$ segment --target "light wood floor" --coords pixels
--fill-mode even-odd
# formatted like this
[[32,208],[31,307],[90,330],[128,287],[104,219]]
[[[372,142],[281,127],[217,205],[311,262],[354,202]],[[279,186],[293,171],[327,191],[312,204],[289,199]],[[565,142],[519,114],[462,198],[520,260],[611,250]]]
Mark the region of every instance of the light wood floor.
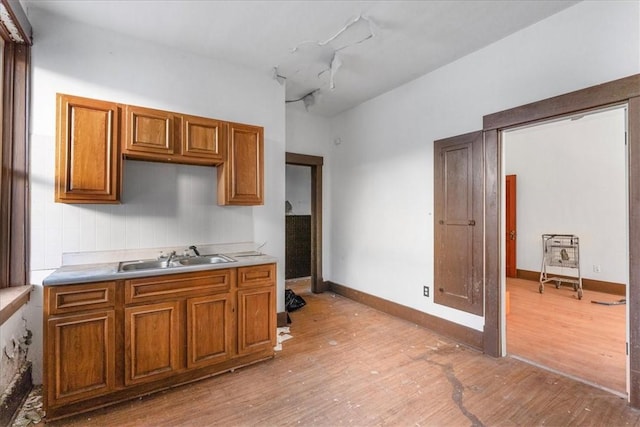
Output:
[[640,425],[640,412],[628,407],[623,398],[512,358],[492,358],[416,326],[328,292],[317,295],[294,289],[307,300],[307,306],[291,314],[291,339],[283,343],[283,349],[273,360],[164,392],[53,424],[73,426],[256,426],[307,425],[324,426],[352,425],[359,426],[443,426],[622,425]]
[[538,292],[539,282],[508,278],[507,289],[510,293],[511,307],[510,313],[507,317],[507,348],[508,354],[516,355],[539,364],[574,376],[626,395],[626,314],[624,305],[605,306],[591,303],[591,301],[620,301],[621,296],[585,290],[583,300],[578,300],[573,288],[561,286],[558,290],[554,284],[546,284],[543,295]]

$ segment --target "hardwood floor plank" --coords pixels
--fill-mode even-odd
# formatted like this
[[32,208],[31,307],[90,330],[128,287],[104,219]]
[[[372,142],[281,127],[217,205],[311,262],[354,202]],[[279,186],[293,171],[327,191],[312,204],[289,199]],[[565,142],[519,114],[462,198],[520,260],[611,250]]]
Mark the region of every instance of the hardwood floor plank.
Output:
[[272,360],[136,400],[53,423],[52,426],[259,426],[299,425],[334,426],[346,424],[358,426],[414,426],[609,425],[640,425],[640,412],[628,407],[623,399],[604,391],[509,357],[496,359],[437,335],[425,329],[330,293],[312,294],[303,290],[295,291],[306,299],[308,305],[291,314],[291,339],[284,342],[282,351]]
[[538,282],[508,278],[507,289],[510,294],[511,310],[507,318],[507,349],[508,353],[591,382],[620,393],[626,393],[626,309],[624,305],[615,305],[609,306],[591,303],[591,301],[619,301],[620,296],[585,290],[583,300],[578,300],[575,293],[571,288],[563,287],[557,289],[551,284],[546,285],[543,295],[538,292]]

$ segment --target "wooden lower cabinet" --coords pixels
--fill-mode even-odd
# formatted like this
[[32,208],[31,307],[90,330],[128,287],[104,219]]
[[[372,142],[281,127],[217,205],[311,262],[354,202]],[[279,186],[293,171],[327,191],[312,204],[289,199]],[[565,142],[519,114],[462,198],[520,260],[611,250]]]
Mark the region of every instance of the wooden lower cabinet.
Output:
[[125,308],[125,384],[128,385],[152,381],[170,376],[180,369],[180,348],[179,341],[180,325],[179,302],[175,301],[157,303]]
[[194,368],[222,362],[232,356],[235,341],[232,336],[234,326],[232,300],[230,294],[223,294],[187,299],[187,368]]
[[45,361],[46,365],[46,400],[51,407],[87,399],[106,394],[113,391],[116,383],[115,366],[115,318],[114,309],[90,313],[58,316],[48,319],[46,323]]
[[275,290],[271,287],[263,287],[255,289],[238,290],[238,354],[246,354],[266,349],[275,347],[276,331],[276,318],[273,316],[275,304]]
[[86,411],[223,372],[273,357],[276,340],[276,294],[275,263],[255,266],[232,268],[84,284],[45,286],[44,319],[45,327],[44,380],[45,408],[48,421]]

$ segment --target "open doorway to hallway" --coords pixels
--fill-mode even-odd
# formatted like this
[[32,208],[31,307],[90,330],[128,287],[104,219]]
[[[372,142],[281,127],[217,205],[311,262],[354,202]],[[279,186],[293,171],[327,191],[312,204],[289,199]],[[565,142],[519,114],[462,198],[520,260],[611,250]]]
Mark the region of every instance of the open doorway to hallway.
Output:
[[289,290],[294,287],[298,289],[310,290],[311,286],[311,221],[312,217],[311,202],[311,168],[306,166],[286,164],[285,219],[285,276],[286,286]]
[[[286,152],[286,175],[285,218],[288,223],[289,217],[295,215],[309,217],[299,220],[292,219],[291,227],[286,226],[296,233],[290,238],[286,236],[285,251],[285,280],[308,277],[311,292],[318,293],[323,292],[326,287],[323,279],[322,266],[322,180],[323,157],[308,155]],[[296,220],[300,224],[293,224]],[[309,265],[307,274],[307,261]]]
[[[626,107],[618,107],[528,127],[502,131],[503,176],[517,175],[517,188],[515,200],[517,224],[513,229],[505,224],[508,205],[502,223],[506,243],[514,237],[516,250],[516,276],[505,279],[506,337],[507,353],[511,355],[588,382],[624,396],[628,394],[626,345],[628,310],[625,304],[628,286],[628,209],[626,125]],[[541,294],[539,279],[543,261],[542,234],[574,234],[580,238],[579,268],[555,268],[550,271],[558,277],[581,277],[585,293],[581,301],[573,286],[546,284]],[[505,259],[502,276],[513,276],[507,272]]]

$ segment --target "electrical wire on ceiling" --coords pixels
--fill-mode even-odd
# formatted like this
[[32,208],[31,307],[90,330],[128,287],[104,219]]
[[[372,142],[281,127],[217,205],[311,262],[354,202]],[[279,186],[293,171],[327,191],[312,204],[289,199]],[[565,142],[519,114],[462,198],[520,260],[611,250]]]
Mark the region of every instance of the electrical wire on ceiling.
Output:
[[284,101],[287,103],[292,103],[302,101],[304,105],[306,110],[308,111],[308,107],[313,105],[315,104],[317,95],[320,90],[321,89],[315,89],[310,92],[297,99],[289,100]]
[[274,67],[272,71],[272,75],[273,79],[277,81],[280,85],[284,84],[286,81],[286,77],[279,74],[278,67]]

